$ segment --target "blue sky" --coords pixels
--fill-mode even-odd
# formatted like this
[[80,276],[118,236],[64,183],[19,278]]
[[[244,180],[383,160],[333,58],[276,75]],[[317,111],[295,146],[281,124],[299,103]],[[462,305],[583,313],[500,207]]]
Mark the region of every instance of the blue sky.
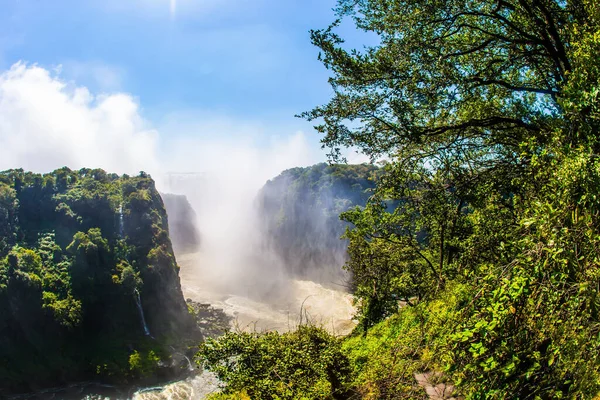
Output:
[[294,119],[293,115],[327,100],[331,91],[326,81],[328,73],[317,60],[318,50],[310,44],[308,29],[326,27],[333,19],[333,0],[105,0],[67,1],[3,0],[3,10],[0,16],[0,68],[5,69],[20,60],[50,68],[62,65],[61,76],[96,92],[120,90],[130,93],[138,98],[146,118],[158,124],[167,116],[174,113],[215,113],[236,118],[264,121],[273,120],[275,125],[288,125],[306,129],[306,125]]
[[[82,1],[2,0],[0,19],[0,169],[21,167],[41,172],[66,165],[73,168],[99,166],[116,172],[208,169],[210,165],[234,161],[232,154],[246,163],[277,159],[265,176],[279,169],[325,161],[325,152],[320,149],[319,137],[309,123],[293,116],[327,101],[333,93],[327,82],[328,72],[317,59],[318,51],[310,42],[308,30],[327,27],[334,19],[335,0],[90,0]],[[369,38],[356,31],[351,23],[345,23],[339,32],[354,46]],[[367,158],[349,156],[349,161],[360,162]]]

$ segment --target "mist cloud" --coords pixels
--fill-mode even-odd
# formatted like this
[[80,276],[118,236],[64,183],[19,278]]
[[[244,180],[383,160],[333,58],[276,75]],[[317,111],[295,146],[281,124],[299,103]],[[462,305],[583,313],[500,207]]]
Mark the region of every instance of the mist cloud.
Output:
[[121,93],[95,96],[86,88],[61,80],[57,74],[35,65],[17,63],[8,70],[0,74],[0,169],[21,168],[38,172],[47,172],[66,165],[74,170],[83,167],[98,167],[119,173],[134,173],[141,170],[157,171],[159,167],[156,154],[157,132],[149,128],[139,113],[139,106],[132,96]]
[[58,72],[20,62],[0,74],[0,169],[21,168],[38,172],[46,172],[65,166],[74,169],[85,167],[105,169],[110,172],[134,174],[142,170],[151,173],[160,184],[161,176],[167,171],[213,171],[242,185],[256,188],[286,168],[318,162],[320,154],[313,150],[301,131],[287,137],[265,137],[262,126],[222,116],[212,116],[200,112],[198,119],[181,127],[172,123],[163,128],[168,132],[160,132],[142,117],[138,100],[127,93],[94,94],[87,88],[63,79]]

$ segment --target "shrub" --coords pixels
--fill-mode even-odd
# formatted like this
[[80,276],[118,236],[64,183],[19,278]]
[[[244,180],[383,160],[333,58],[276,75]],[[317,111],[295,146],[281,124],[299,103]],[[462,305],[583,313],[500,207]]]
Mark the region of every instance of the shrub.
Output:
[[281,399],[344,399],[349,397],[348,386],[351,371],[349,361],[342,351],[341,341],[320,328],[312,326],[300,326],[297,331],[281,334],[275,332],[261,333],[229,333],[218,339],[210,339],[202,345],[198,354],[199,362],[215,373],[224,384],[223,395],[244,393],[251,398],[264,399],[276,398]]

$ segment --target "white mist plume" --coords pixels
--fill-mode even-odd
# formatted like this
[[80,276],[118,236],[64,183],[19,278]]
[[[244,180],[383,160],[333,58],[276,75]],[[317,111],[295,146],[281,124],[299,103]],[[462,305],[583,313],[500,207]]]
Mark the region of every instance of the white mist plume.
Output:
[[133,173],[145,170],[150,172],[158,170],[156,151],[156,131],[149,129],[139,113],[139,106],[130,95],[120,93],[109,95],[94,96],[84,87],[77,87],[62,80],[44,68],[18,63],[0,75],[0,169],[21,168],[38,172],[47,172],[65,165],[73,169],[84,167],[98,167],[120,173]]
[[[200,279],[209,279],[232,290],[243,289],[261,282],[264,287],[280,285],[283,271],[272,266],[281,265],[268,254],[258,254],[257,221],[252,202],[263,184],[287,168],[309,165],[319,161],[319,154],[311,149],[304,135],[298,132],[286,138],[274,137],[266,141],[260,126],[232,121],[225,118],[208,119],[193,124],[193,131],[160,133],[149,127],[140,114],[140,107],[131,95],[120,93],[95,96],[87,89],[61,79],[59,75],[39,66],[17,63],[0,75],[0,169],[21,168],[38,172],[47,172],[65,166],[75,170],[82,167],[102,168],[110,172],[135,174],[142,170],[151,173],[160,191],[186,194],[197,214],[202,240],[202,254],[198,274]],[[202,180],[182,182],[177,187],[168,176],[168,171],[204,173]]]
[[[297,166],[306,166],[315,162],[316,158],[302,133],[298,132],[285,140],[272,139],[270,143],[259,145],[252,142],[251,136],[244,139],[221,139],[207,140],[181,139],[170,142],[166,154],[176,154],[180,157],[173,163],[178,171],[206,171],[201,175],[172,174],[162,185],[168,191],[186,195],[196,212],[201,236],[201,256],[197,266],[199,279],[208,280],[220,290],[260,299],[277,297],[285,289],[286,275],[281,261],[274,254],[261,251],[261,239],[258,235],[260,222],[254,206],[254,200],[258,192],[267,180],[277,176],[282,170]],[[231,137],[231,124],[210,127],[212,137]],[[238,127],[242,131],[248,131],[247,127]]]

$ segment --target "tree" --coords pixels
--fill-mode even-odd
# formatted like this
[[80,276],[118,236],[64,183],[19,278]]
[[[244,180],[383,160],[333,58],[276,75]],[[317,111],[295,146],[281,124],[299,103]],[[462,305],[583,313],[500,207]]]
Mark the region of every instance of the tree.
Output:
[[322,329],[312,326],[302,325],[295,331],[282,334],[275,332],[257,333],[229,332],[219,339],[210,339],[201,345],[198,355],[202,365],[215,373],[222,382],[227,383],[224,392],[237,399],[244,393],[251,398],[276,399],[347,399],[351,396],[346,386],[352,373],[347,357],[342,353],[340,341]]
[[[472,301],[460,312],[455,335],[436,339],[450,356],[443,366],[472,398],[520,398],[593,397],[600,389],[597,356],[600,351],[597,289],[600,284],[597,261],[598,196],[600,188],[599,137],[600,69],[596,60],[600,47],[600,6],[592,0],[491,0],[475,1],[441,0],[339,0],[337,12],[340,19],[328,28],[311,32],[312,42],[321,49],[320,59],[332,73],[330,80],[334,94],[329,102],[301,115],[315,122],[333,159],[339,159],[341,147],[356,147],[375,160],[383,156],[390,162],[368,207],[344,215],[355,227],[349,232],[351,261],[346,266],[357,273],[357,295],[364,306],[400,294],[424,301],[439,298],[445,284],[453,279],[472,292]],[[346,18],[352,18],[358,28],[376,34],[380,43],[360,51],[347,49],[335,28]],[[362,309],[362,318],[384,318],[390,312],[378,307]],[[416,279],[409,285],[388,284],[405,278]],[[384,209],[391,202],[400,204],[396,209]]]
[[[482,1],[364,0],[339,0],[339,18],[350,16],[362,30],[377,33],[381,43],[362,52],[344,50],[343,41],[334,31],[337,22],[327,29],[311,31],[312,42],[321,49],[320,58],[333,75],[330,81],[335,94],[329,103],[302,115],[309,119],[323,118],[324,122],[316,128],[325,135],[323,142],[335,150],[341,146],[356,146],[373,157],[384,155],[425,158],[450,152],[459,152],[466,161],[475,158],[480,164],[499,167],[504,162],[518,164],[528,161],[521,154],[523,144],[544,145],[551,137],[546,134],[554,129],[566,127],[567,120],[563,112],[564,88],[573,69],[572,42],[585,34],[573,26],[590,26],[598,7],[589,2],[573,1],[563,2],[548,0]],[[572,144],[584,139],[581,129],[575,127],[562,132]],[[591,112],[583,109],[577,111],[583,119]],[[351,125],[347,121],[360,122]]]
[[[337,11],[340,18],[351,17],[359,28],[377,34],[381,42],[360,52],[345,49],[342,38],[334,32],[339,20],[327,29],[311,31],[312,42],[321,49],[320,58],[333,75],[330,80],[335,95],[329,102],[301,115],[307,119],[322,121],[315,128],[324,134],[323,144],[331,149],[331,156],[338,159],[340,147],[355,146],[374,159],[384,156],[389,159],[387,176],[381,179],[373,206],[391,199],[401,201],[403,205],[386,224],[361,233],[379,240],[396,241],[398,250],[405,253],[411,249],[441,284],[446,275],[462,274],[454,264],[461,258],[478,253],[479,262],[498,255],[486,242],[482,252],[461,245],[473,231],[481,231],[485,219],[469,217],[470,212],[484,209],[505,217],[495,238],[508,240],[517,228],[517,213],[521,202],[530,200],[526,191],[538,189],[532,175],[532,162],[540,153],[548,154],[551,143],[573,146],[588,139],[571,119],[584,118],[585,109],[566,116],[563,109],[564,89],[573,66],[570,52],[574,23],[589,20],[590,14],[581,4],[538,0],[464,2],[449,0],[440,1],[340,0]],[[490,210],[488,199],[495,199],[494,211]],[[472,237],[473,242],[485,244]]]
[[[0,390],[22,392],[34,386],[44,386],[67,380],[90,378],[97,379],[97,373],[130,379],[122,370],[128,368],[127,354],[137,348],[144,356],[151,348],[161,355],[166,354],[174,343],[197,339],[197,334],[180,289],[177,268],[166,227],[166,211],[150,177],[122,178],[99,169],[83,169],[73,172],[66,167],[43,175],[19,170],[0,171],[0,311]],[[140,311],[136,302],[141,300],[145,318],[155,338],[149,348],[146,336],[140,325]]]
[[416,172],[387,169],[387,173],[379,184],[378,190],[364,209],[358,208],[342,214],[341,218],[351,223],[353,227],[346,232],[346,237],[350,239],[349,248],[350,258],[345,267],[352,272],[356,295],[361,301],[360,314],[366,327],[388,316],[397,309],[399,300],[409,305],[430,297],[444,287],[447,279],[452,279],[458,274],[456,261],[462,249],[461,242],[471,234],[471,224],[468,220],[469,207],[463,193],[458,192],[444,171],[432,171],[425,169]]
[[9,186],[0,182],[0,257],[4,257],[15,242],[17,219],[16,217],[18,208],[18,204],[15,190]]

